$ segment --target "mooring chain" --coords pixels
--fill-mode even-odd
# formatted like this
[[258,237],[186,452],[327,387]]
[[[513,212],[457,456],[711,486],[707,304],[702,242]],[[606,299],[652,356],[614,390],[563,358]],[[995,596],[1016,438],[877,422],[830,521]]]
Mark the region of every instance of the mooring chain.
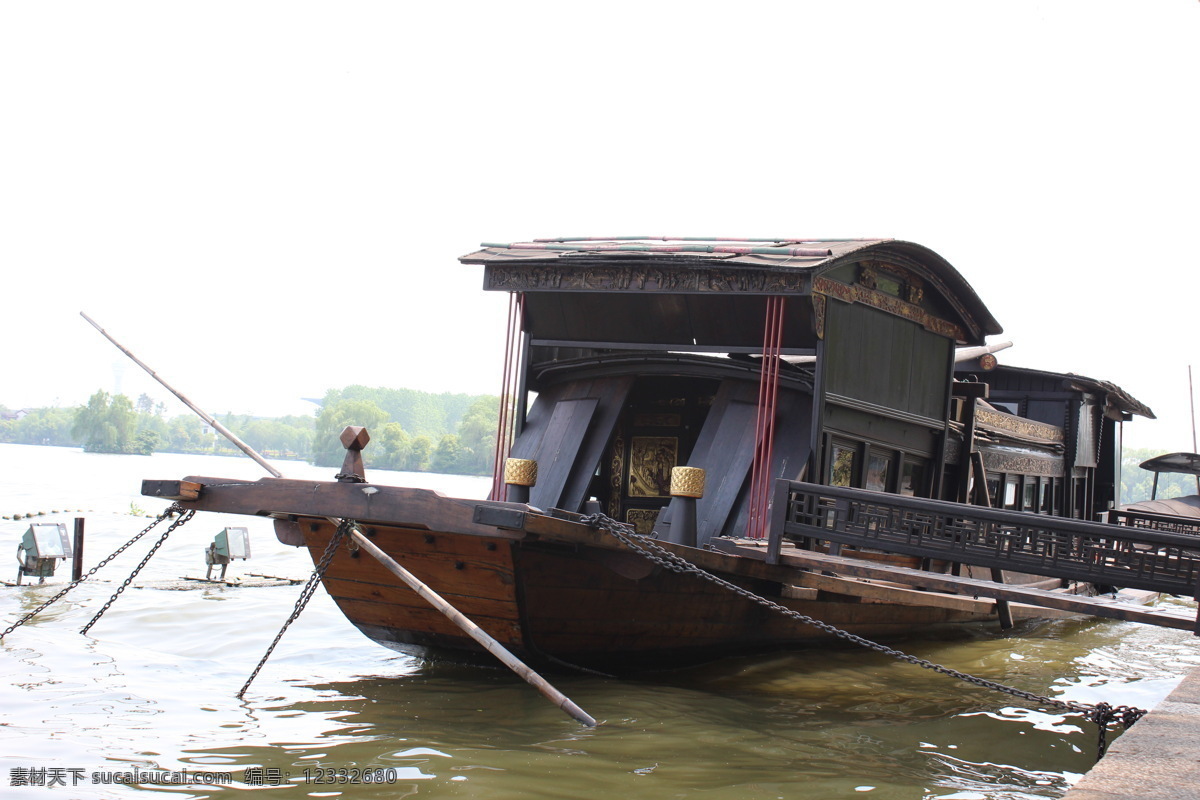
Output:
[[296,601],[293,611],[285,621],[274,639],[236,696],[241,699],[261,670],[291,624],[299,617],[316,590],[343,539],[348,536],[356,524],[353,520],[343,519],[332,536],[321,558],[318,562]]
[[[87,580],[99,570],[148,533],[164,520],[175,514],[183,513],[184,509],[179,504],[173,504],[161,513],[150,525],[97,564],[84,575],[70,583],[55,595],[0,633],[0,640],[17,628],[29,621],[61,598],[78,585]],[[177,522],[172,528],[176,527],[181,523]]]
[[191,519],[195,513],[195,509],[188,509],[181,514],[164,532],[120,586],[89,622],[80,630],[80,634],[87,634],[92,627],[106,612],[140,572],[173,531]]
[[1080,714],[1099,726],[1099,758],[1105,753],[1107,725],[1118,721],[1126,729],[1147,713],[1144,709],[1122,705],[1115,708],[1106,703],[1092,705],[1050,698],[946,667],[870,640],[803,614],[750,591],[704,570],[646,537],[636,534],[633,527],[600,513],[582,517],[580,522],[607,532],[627,546],[657,564],[676,573],[692,574],[726,589],[744,598],[846,641],[868,648],[914,665],[950,676],[971,684],[1008,694],[1034,704],[1047,705]]

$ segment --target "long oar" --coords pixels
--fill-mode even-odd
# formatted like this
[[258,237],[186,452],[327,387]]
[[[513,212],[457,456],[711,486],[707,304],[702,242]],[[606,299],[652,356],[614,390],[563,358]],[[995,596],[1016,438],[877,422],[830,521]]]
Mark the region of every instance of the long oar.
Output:
[[[379,561],[389,570],[469,636],[573,718],[588,726],[595,726],[597,721],[584,711],[447,601],[385,553],[357,530],[352,530],[352,537],[358,545]],[[282,474],[249,446],[240,440],[171,386],[147,365],[121,345],[83,311],[80,315],[117,347],[201,417],[275,477],[282,478]],[[331,520],[336,525],[339,521]]]
[[360,547],[379,561],[387,569],[403,581],[418,594],[512,670],[573,718],[588,726],[596,726],[596,720],[525,664],[428,586],[422,582],[357,530],[352,530],[351,536]]
[[95,321],[81,310],[80,315],[114,345],[151,376],[178,398],[202,419],[264,468],[275,477],[281,478],[282,474],[254,450],[221,424],[197,406],[189,399],[170,385],[152,369],[138,358],[130,351],[118,342]]

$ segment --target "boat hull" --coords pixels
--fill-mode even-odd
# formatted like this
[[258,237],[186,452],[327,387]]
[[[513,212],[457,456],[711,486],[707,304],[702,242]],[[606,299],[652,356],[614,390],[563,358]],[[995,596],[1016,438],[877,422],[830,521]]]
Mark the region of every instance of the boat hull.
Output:
[[[812,644],[834,638],[831,633],[789,617],[694,574],[672,572],[632,552],[594,544],[595,531],[579,524],[579,542],[515,539],[498,530],[496,537],[370,524],[366,530],[372,541],[503,645],[534,664],[562,663],[615,672],[681,666],[725,656]],[[366,636],[387,647],[410,653],[449,652],[468,659],[484,654],[478,644],[371,557],[342,546],[329,564],[323,583],[345,616]],[[875,603],[858,598],[810,592],[808,597],[786,597],[785,583],[769,576],[737,574],[745,559],[707,555],[728,560],[734,569],[713,573],[749,592],[851,633],[878,638],[896,637],[936,625],[995,619],[995,615],[943,608]],[[335,528],[328,521],[312,520],[305,523],[305,542],[315,561],[320,559]]]

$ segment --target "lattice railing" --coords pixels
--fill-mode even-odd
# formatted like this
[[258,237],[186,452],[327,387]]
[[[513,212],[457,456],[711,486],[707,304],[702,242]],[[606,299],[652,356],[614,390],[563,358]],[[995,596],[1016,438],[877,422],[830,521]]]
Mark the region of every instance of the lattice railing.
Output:
[[1120,510],[1112,510],[1107,512],[1107,521],[1111,523],[1130,527],[1175,533],[1200,537],[1200,518],[1193,518]]
[[1143,528],[1090,522],[867,491],[779,480],[775,489],[770,552],[777,553],[781,537],[823,540],[915,556],[1089,582],[1192,596],[1200,592],[1200,537]]

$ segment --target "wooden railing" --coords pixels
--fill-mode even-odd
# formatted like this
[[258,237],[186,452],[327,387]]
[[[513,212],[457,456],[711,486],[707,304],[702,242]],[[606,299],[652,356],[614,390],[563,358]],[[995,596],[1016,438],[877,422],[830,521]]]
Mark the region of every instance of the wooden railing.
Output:
[[1161,531],[1200,537],[1200,518],[1192,518],[1122,510],[1111,510],[1105,513],[1109,523],[1150,530]]
[[819,540],[977,566],[1195,597],[1200,596],[1200,537],[1139,527],[1089,522],[868,491],[779,480],[774,493],[768,559],[777,561],[783,539]]

